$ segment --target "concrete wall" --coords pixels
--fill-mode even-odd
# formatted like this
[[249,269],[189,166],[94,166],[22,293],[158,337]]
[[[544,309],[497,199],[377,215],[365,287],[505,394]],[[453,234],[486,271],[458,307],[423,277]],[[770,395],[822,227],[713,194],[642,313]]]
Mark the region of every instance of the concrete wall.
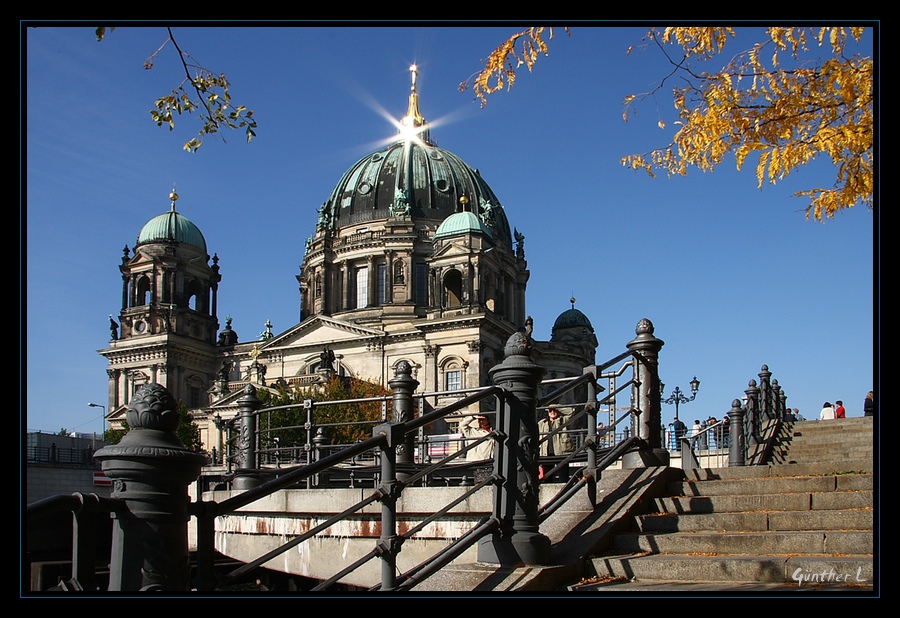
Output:
[[110,497],[111,486],[94,486],[93,474],[100,471],[100,467],[70,467],[54,466],[46,464],[28,464],[26,470],[25,486],[26,492],[24,501],[28,504],[52,496],[62,494],[70,494],[75,492],[88,493],[95,493],[100,497]]

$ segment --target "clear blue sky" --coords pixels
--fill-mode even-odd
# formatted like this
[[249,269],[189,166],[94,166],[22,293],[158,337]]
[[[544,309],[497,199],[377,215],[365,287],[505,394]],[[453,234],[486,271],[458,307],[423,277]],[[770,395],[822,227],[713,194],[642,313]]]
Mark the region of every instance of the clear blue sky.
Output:
[[[86,403],[107,404],[106,360],[96,352],[109,344],[108,315],[118,316],[121,299],[119,263],[146,221],[169,209],[168,192],[176,186],[179,211],[199,226],[220,266],[219,322],[230,315],[242,343],[256,339],[270,319],[277,334],[299,322],[298,268],[321,205],[349,166],[396,134],[388,115],[398,119],[406,110],[411,62],[419,65],[420,106],[439,144],[478,169],[500,199],[511,225],[523,233],[530,273],[526,312],[534,318],[536,339],[547,340],[555,317],[570,307],[570,296],[593,323],[599,342],[598,362],[622,352],[641,317],[651,319],[661,340],[660,373],[668,394],[678,384],[684,391],[695,374],[702,381],[698,397],[680,410],[683,419],[722,417],[766,363],[788,395],[788,404],[815,418],[824,401],[844,400],[849,416],[861,416],[864,395],[876,385],[875,310],[878,216],[861,208],[850,209],[824,224],[806,220],[795,190],[832,184],[835,173],[829,161],[816,161],[779,184],[758,189],[752,168],[738,174],[731,159],[714,173],[693,172],[686,178],[650,177],[622,168],[620,157],[667,144],[673,131],[657,127],[659,117],[674,127],[670,89],[640,106],[637,118],[622,122],[624,96],[649,90],[669,70],[658,51],[634,52],[647,28],[639,24],[600,28],[574,24],[569,38],[560,30],[532,74],[522,68],[513,90],[492,96],[484,109],[457,85],[481,69],[483,58],[519,26],[415,27],[176,27],[177,42],[201,64],[230,77],[234,101],[255,110],[259,135],[250,145],[236,132],[208,139],[197,154],[180,148],[198,129],[193,117],[180,117],[173,132],[150,121],[152,102],[178,85],[183,75],[173,48],[164,48],[151,71],[142,62],[167,39],[164,26],[118,28],[98,44],[92,22],[62,27],[43,25],[23,31],[24,157],[22,252],[25,309],[21,343],[25,359],[22,404],[28,431],[101,431],[100,409]],[[747,26],[725,56],[743,49],[760,29]],[[663,421],[670,422],[675,408],[664,406]],[[872,55],[871,34],[860,51]]]

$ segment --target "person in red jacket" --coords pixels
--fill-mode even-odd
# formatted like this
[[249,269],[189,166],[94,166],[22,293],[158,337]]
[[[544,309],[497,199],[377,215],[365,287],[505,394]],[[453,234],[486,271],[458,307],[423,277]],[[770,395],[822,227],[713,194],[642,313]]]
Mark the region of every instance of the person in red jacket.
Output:
[[835,418],[838,419],[842,418],[846,418],[845,409],[841,400],[837,400],[836,403],[835,414]]

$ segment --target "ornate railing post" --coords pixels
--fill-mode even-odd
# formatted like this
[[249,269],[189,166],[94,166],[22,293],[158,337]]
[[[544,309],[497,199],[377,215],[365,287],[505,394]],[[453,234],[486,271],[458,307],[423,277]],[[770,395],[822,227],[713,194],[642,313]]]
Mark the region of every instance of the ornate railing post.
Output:
[[746,463],[746,449],[744,429],[744,410],[741,406],[740,400],[736,399],[733,401],[731,410],[727,414],[730,422],[729,429],[730,436],[729,455],[729,467],[744,466]]
[[770,419],[781,418],[782,401],[781,396],[781,388],[776,378],[771,381],[772,395],[772,405],[769,416]]
[[[392,419],[394,423],[404,424],[414,419],[414,405],[412,394],[420,383],[411,377],[412,369],[406,360],[399,362],[395,370],[395,377],[389,380],[388,384],[392,390]],[[397,457],[397,464],[414,464],[415,435],[410,432],[398,446]]]
[[748,448],[757,444],[761,441],[760,430],[761,417],[759,399],[760,401],[760,390],[755,380],[751,379],[745,392],[747,399],[746,405],[745,428],[745,434]]
[[654,326],[649,319],[644,318],[639,321],[635,330],[637,337],[626,345],[634,354],[634,375],[636,383],[633,389],[633,400],[640,413],[636,418],[632,418],[633,435],[641,438],[649,445],[650,451],[633,452],[625,454],[622,459],[622,466],[626,468],[634,468],[669,464],[669,454],[662,445],[661,398],[658,364],[659,353],[665,342],[654,336]]
[[256,397],[256,388],[251,384],[247,384],[243,390],[244,394],[238,401],[239,412],[238,453],[238,464],[232,484],[232,488],[236,490],[249,489],[260,485],[262,481],[258,474],[259,464],[257,457],[257,418],[256,413],[262,406],[262,402]]
[[774,406],[773,393],[771,381],[771,373],[765,363],[761,368],[759,375],[760,380],[759,384],[760,392],[759,401],[758,428],[762,429],[762,420],[774,418]]
[[530,357],[532,350],[532,340],[527,332],[516,332],[509,338],[504,349],[505,360],[489,370],[494,384],[504,389],[502,408],[497,419],[502,438],[496,452],[495,473],[499,472],[503,480],[494,490],[493,516],[499,521],[499,529],[478,541],[477,561],[511,566],[521,564],[544,564],[549,561],[550,539],[539,532],[538,510],[539,506],[538,482],[537,421],[536,415],[537,387],[545,372],[544,368],[534,363]]
[[382,504],[381,519],[381,532],[378,544],[378,553],[382,562],[382,574],[381,591],[393,591],[397,586],[397,557],[403,540],[398,536],[396,504],[402,490],[402,483],[398,481],[396,463],[398,447],[404,442],[403,425],[390,422],[374,427],[373,436],[384,436],[385,442],[381,449],[381,468],[382,484],[379,489]]
[[180,421],[177,402],[165,387],[155,383],[142,385],[135,393],[125,416],[131,429],[118,444],[106,446],[94,455],[101,463],[103,472],[114,481],[111,496],[123,501],[127,508],[121,513],[115,514],[111,555],[109,591],[190,591],[190,575],[187,531],[190,499],[186,488],[199,477],[202,466],[209,462],[206,456],[186,449],[175,433]]
[[594,379],[587,383],[587,440],[592,446],[587,449],[587,462],[585,474],[588,481],[588,496],[591,504],[597,505],[596,494],[597,479],[596,468],[597,464],[597,450],[604,436],[598,436],[597,431],[599,410],[598,401],[598,393],[603,390],[596,382],[599,376],[596,364],[584,368],[583,373],[590,373]]

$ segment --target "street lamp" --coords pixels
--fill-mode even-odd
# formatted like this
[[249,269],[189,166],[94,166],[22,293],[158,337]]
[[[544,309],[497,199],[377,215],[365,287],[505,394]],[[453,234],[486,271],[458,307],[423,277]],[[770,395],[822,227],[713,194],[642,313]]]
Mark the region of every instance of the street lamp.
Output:
[[102,429],[101,436],[101,440],[105,439],[104,438],[105,430],[105,425],[106,407],[100,404],[91,403],[86,404],[90,407],[98,407],[102,408],[103,412],[101,419]]
[[[679,420],[679,405],[693,401],[695,398],[699,389],[700,382],[695,375],[690,384],[692,395],[688,398],[677,385],[669,397],[664,399],[661,397],[661,402],[668,405],[675,404],[675,420]],[[664,391],[664,384],[660,382],[660,392]]]

